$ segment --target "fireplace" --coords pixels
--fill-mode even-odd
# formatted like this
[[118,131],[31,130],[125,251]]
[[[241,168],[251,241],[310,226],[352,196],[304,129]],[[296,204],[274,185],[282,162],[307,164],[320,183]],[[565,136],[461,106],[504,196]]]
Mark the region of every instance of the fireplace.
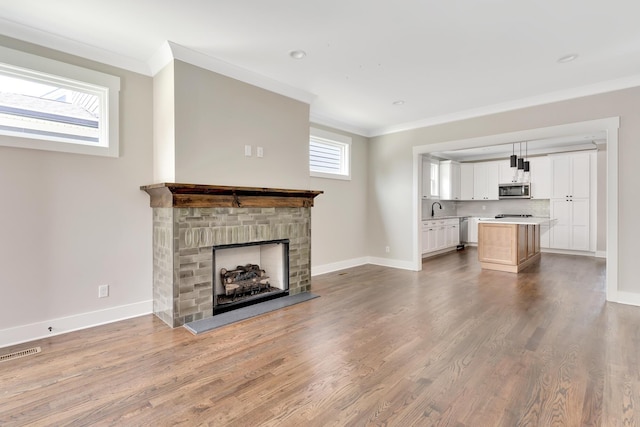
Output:
[[249,305],[284,296],[289,295],[289,239],[253,242],[249,243],[213,246],[213,315],[218,314]]
[[[163,183],[140,187],[149,194],[153,211],[153,313],[170,326],[175,327],[251,303],[259,302],[267,298],[310,291],[311,287],[311,209],[314,199],[322,191],[298,190]],[[256,264],[269,275],[269,285],[280,290],[270,290],[267,296],[261,296],[262,290],[243,289],[241,297],[244,302],[236,304],[238,298],[231,303],[218,304],[219,289],[215,282],[221,268],[232,269],[247,264]],[[217,255],[225,256],[225,251],[236,251],[241,249],[262,252],[257,259],[253,254],[244,258],[233,258],[223,267]],[[279,267],[261,266],[278,251],[282,254]]]

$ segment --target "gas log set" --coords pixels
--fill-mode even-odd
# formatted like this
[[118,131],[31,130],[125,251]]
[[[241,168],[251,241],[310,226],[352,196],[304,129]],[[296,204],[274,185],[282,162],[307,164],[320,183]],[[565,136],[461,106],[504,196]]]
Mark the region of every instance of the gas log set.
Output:
[[238,266],[232,270],[227,270],[225,267],[220,270],[221,281],[224,287],[224,295],[218,295],[218,304],[226,304],[235,302],[239,299],[273,291],[280,291],[280,289],[272,288],[269,282],[269,278],[266,274],[265,270],[261,269],[259,265],[255,264],[247,264],[243,266]]

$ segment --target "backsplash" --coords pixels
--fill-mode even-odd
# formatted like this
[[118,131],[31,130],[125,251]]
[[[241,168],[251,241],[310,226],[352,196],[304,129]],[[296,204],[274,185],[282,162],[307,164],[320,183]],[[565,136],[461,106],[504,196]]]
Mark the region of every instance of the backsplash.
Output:
[[442,201],[430,199],[422,199],[422,206],[423,218],[428,218],[431,214],[431,208],[433,203],[438,202],[442,205],[442,209],[439,209],[437,204],[434,207],[434,212],[436,217],[449,216],[457,216],[456,202],[452,201]]
[[465,216],[486,217],[492,217],[498,214],[530,214],[537,217],[546,217],[550,216],[549,199],[532,200],[522,199],[515,200],[483,201],[471,201],[455,202],[456,208],[456,213],[451,215]]
[[423,219],[430,218],[432,204],[438,202],[442,205],[442,209],[438,209],[438,204],[434,206],[435,217],[454,216],[493,217],[498,214],[528,214],[538,217],[549,217],[550,213],[549,203],[549,199],[535,199],[537,200],[523,199],[488,201],[441,201],[430,199],[422,199],[422,214]]

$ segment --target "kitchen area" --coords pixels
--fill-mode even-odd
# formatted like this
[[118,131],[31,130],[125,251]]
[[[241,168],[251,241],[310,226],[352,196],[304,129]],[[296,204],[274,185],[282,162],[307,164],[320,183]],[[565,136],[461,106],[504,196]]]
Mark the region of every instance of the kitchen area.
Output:
[[[517,253],[517,243],[512,250],[498,249],[506,257],[534,260],[542,252],[551,252],[590,256],[598,256],[598,241],[602,238],[603,230],[598,230],[599,199],[604,203],[604,198],[598,178],[607,176],[602,171],[603,148],[595,137],[589,141],[548,141],[544,143],[518,143],[446,152],[430,153],[422,157],[422,221],[421,226],[422,258],[430,257],[472,246],[478,246],[480,259],[486,252],[482,245],[482,224],[502,223],[503,239],[507,237],[505,224],[519,224],[521,232],[529,231],[520,246],[525,253]],[[485,243],[488,238],[485,230]]]

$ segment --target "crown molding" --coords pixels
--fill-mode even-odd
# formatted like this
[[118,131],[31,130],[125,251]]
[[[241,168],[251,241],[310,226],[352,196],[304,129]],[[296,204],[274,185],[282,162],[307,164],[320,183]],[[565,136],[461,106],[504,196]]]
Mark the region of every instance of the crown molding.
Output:
[[[316,98],[316,95],[205,54],[168,41],[164,43],[148,61],[143,61],[41,30],[0,17],[0,25],[2,35],[19,40],[141,74],[153,76],[173,60],[177,59],[305,103],[311,105]],[[626,77],[511,101],[395,125],[376,128],[364,128],[343,122],[338,119],[312,111],[309,118],[312,122],[366,137],[373,137],[474,118],[515,110],[640,86],[640,74]]]
[[156,74],[163,68],[173,60],[179,60],[208,70],[252,85],[311,105],[317,96],[301,89],[280,82],[247,69],[238,66],[189,48],[188,48],[167,40],[148,62],[152,75]]
[[354,134],[365,137],[370,137],[369,133],[366,129],[351,125],[340,121],[330,117],[320,115],[315,113],[311,110],[310,117],[310,121],[313,125],[313,123],[326,126],[338,130],[340,130]]
[[315,100],[316,95],[283,83],[243,68],[169,41],[165,42],[148,61],[143,61],[91,45],[67,38],[26,25],[2,18],[0,18],[0,26],[2,35],[58,51],[145,75],[154,76],[172,60],[177,59],[279,94],[309,104]]
[[144,75],[150,75],[149,67],[146,62],[142,61],[91,45],[67,38],[8,20],[0,17],[0,28],[2,28],[2,35],[62,52],[68,54],[84,58]]
[[370,137],[378,136],[458,121],[526,108],[594,95],[640,86],[640,74],[616,79],[564,90],[552,92],[521,99],[453,113],[429,118],[413,122],[374,129],[370,133]]

